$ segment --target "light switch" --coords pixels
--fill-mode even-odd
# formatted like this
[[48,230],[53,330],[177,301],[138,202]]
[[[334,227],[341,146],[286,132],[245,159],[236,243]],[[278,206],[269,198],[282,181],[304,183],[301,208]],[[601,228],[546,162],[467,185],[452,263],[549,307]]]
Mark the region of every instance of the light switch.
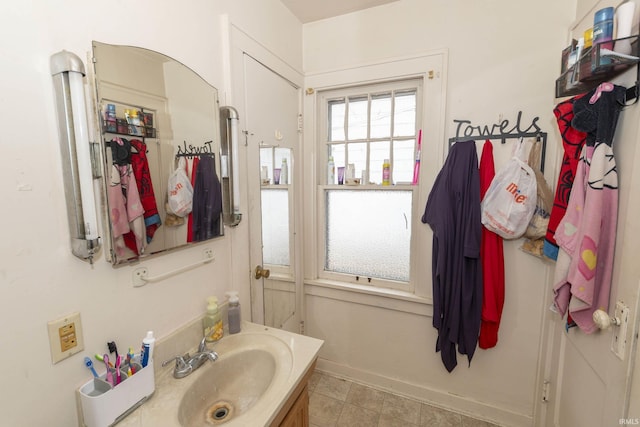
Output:
[[76,312],[62,318],[48,322],[48,329],[52,361],[54,364],[84,350],[84,345],[82,333],[82,327],[80,319],[80,313]]

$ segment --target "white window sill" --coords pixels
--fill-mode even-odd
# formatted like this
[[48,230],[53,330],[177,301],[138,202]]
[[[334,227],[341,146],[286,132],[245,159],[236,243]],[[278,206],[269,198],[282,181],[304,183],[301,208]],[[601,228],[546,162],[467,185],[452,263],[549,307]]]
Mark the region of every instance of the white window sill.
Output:
[[343,282],[317,279],[319,280],[305,280],[305,295],[309,296],[335,299],[341,301],[367,305],[392,310],[432,317],[433,313],[433,305],[432,298],[428,297],[419,297],[412,293],[399,290],[347,283]]

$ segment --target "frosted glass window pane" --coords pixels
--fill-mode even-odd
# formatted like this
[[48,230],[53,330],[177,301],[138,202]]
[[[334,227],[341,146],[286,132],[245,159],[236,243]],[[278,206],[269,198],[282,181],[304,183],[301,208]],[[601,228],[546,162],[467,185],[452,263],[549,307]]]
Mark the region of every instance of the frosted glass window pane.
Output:
[[261,189],[262,213],[262,232],[263,254],[263,262],[266,264],[288,266],[290,265],[289,243],[289,210],[288,191],[277,189]]
[[413,90],[412,92],[397,93],[395,96],[394,117],[394,136],[412,136],[416,134],[416,94]]
[[415,161],[414,148],[415,140],[408,140],[404,141],[395,141],[393,148],[393,158],[392,177],[394,183],[411,183],[413,179],[413,170]]
[[349,106],[348,119],[347,136],[348,140],[364,139],[367,138],[368,107],[368,97],[360,98],[349,98]]
[[370,145],[370,152],[369,175],[369,181],[376,184],[382,184],[382,166],[385,159],[390,159],[390,141],[381,141],[379,142],[372,142]]
[[367,143],[350,143],[348,146],[348,163],[355,165],[356,177],[361,177],[361,171],[366,168]]
[[371,102],[371,131],[370,138],[388,138],[391,134],[391,94],[373,95]]
[[325,270],[329,271],[392,280],[409,281],[411,219],[412,191],[326,190],[327,217]]
[[345,100],[338,100],[336,101],[329,101],[328,105],[329,113],[328,111],[329,123],[329,141],[341,141],[345,140],[344,126],[345,114]]

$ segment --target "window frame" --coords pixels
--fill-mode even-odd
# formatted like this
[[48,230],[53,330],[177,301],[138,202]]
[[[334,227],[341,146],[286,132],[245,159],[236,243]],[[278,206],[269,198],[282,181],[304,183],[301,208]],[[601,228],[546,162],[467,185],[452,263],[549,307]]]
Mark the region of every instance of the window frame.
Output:
[[[418,197],[421,185],[399,184],[384,186],[377,184],[353,186],[327,184],[327,164],[329,156],[329,146],[333,144],[345,144],[345,151],[348,151],[347,144],[351,143],[385,141],[390,141],[390,158],[393,164],[393,141],[415,140],[416,147],[418,142],[418,131],[424,127],[423,103],[424,81],[422,75],[405,78],[357,83],[347,86],[319,91],[317,97],[317,134],[315,151],[318,161],[316,180],[316,204],[317,230],[318,234],[316,252],[317,278],[334,282],[368,286],[379,288],[397,290],[409,293],[415,293],[416,273],[415,268],[416,246],[414,230],[418,213]],[[327,191],[343,191],[349,190],[382,191],[408,191],[412,193],[411,216],[411,235],[409,245],[409,278],[407,282],[387,279],[362,277],[352,274],[325,270],[326,261]],[[410,136],[393,136],[395,130],[391,124],[390,137],[370,138],[370,108],[367,113],[367,138],[350,140],[345,129],[345,139],[337,142],[329,141],[329,104],[334,101],[362,96],[368,99],[384,93],[401,93],[416,89],[416,114],[415,133]],[[370,174],[369,161],[370,147],[367,147],[367,170]],[[345,111],[345,122],[349,112]],[[394,113],[393,102],[391,112]]]
[[[327,68],[306,72],[305,85],[303,132],[303,166],[305,170],[302,197],[300,201],[304,237],[303,241],[305,294],[323,296],[339,300],[350,301],[409,312],[428,313],[432,300],[431,262],[433,233],[430,228],[420,222],[422,211],[426,203],[429,192],[444,161],[447,149],[445,129],[446,114],[448,49],[432,49],[420,54],[335,66],[327,63]],[[318,129],[320,125],[317,120],[319,91],[357,85],[361,83],[391,81],[419,76],[423,79],[422,124],[422,153],[420,177],[417,200],[418,211],[414,213],[412,232],[417,242],[411,250],[418,254],[418,261],[411,266],[412,270],[413,293],[381,287],[366,286],[318,278],[318,271],[322,266],[317,255],[321,249],[318,243],[324,225],[318,215],[318,173],[326,167],[317,158]]]

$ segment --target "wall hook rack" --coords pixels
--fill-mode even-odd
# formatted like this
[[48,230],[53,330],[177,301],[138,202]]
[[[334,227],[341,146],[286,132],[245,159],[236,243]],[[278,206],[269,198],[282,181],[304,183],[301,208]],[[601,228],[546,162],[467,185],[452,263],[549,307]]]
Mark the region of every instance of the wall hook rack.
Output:
[[547,133],[542,131],[537,124],[539,117],[534,117],[529,125],[525,129],[521,123],[522,111],[518,111],[516,123],[512,125],[508,120],[502,120],[498,123],[490,125],[473,125],[470,120],[453,120],[457,125],[455,137],[449,138],[449,148],[456,142],[484,139],[485,140],[501,140],[502,145],[506,143],[507,139],[534,138],[542,142],[541,158],[540,160],[541,170],[544,174],[544,169],[547,137]]

